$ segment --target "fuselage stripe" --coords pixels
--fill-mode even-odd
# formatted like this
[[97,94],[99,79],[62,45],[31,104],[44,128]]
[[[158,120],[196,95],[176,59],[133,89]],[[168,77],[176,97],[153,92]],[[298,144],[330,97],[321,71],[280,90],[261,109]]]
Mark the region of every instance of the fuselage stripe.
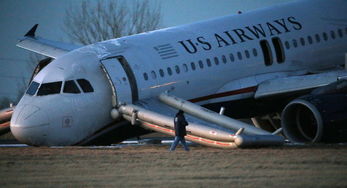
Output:
[[218,98],[226,97],[239,94],[247,93],[251,92],[255,92],[257,88],[257,86],[253,86],[253,87],[244,88],[236,90],[224,92],[222,93],[218,93],[210,95],[197,98],[193,99],[191,99],[188,101],[195,103],[195,102],[199,102],[208,100]]

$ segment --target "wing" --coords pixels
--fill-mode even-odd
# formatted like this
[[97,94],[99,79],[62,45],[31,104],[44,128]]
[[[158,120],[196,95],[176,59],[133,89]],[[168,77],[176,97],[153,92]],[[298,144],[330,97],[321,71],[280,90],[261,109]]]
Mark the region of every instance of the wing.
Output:
[[[262,98],[283,95],[288,95],[293,94],[304,91],[309,91],[313,89],[325,86],[338,80],[342,78],[346,78],[347,74],[346,70],[331,70],[329,71],[312,74],[313,73],[308,74],[305,72],[287,72],[269,73],[260,75],[256,75],[232,81],[226,84],[215,94],[208,96],[191,100],[194,102],[198,102],[203,100],[207,103],[216,103],[221,102],[234,101],[249,98],[253,98],[257,99]],[[207,98],[210,100],[205,100]]]
[[68,52],[78,48],[81,47],[76,45],[63,43],[61,42],[53,41],[45,39],[35,36],[35,33],[38,26],[38,24],[36,24],[25,34],[24,38],[20,39],[18,43],[17,42],[17,46],[39,54],[53,58],[56,58]]
[[288,94],[306,90],[310,90],[316,88],[324,86],[337,81],[342,78],[347,78],[347,72],[344,70],[340,70],[338,71],[333,71],[315,74],[308,75],[294,76],[287,77],[268,80],[263,82],[259,84],[254,97],[259,98],[267,97],[277,95]]
[[136,104],[122,105],[119,109],[123,117],[134,124],[138,124],[142,127],[173,136],[174,134],[174,123],[173,118],[177,110],[180,109],[187,112],[186,119],[188,122],[186,139],[197,143],[209,146],[223,148],[231,148],[253,146],[260,146],[279,145],[283,143],[283,138],[278,136],[270,135],[272,134],[242,122],[219,114],[192,103],[176,97],[165,94],[161,94],[159,99],[150,99],[137,102]]

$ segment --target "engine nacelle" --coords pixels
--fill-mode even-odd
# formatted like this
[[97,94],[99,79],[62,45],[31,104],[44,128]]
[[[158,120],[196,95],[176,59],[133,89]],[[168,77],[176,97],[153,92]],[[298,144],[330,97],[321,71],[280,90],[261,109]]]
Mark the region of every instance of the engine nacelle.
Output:
[[307,143],[326,142],[347,142],[347,94],[323,94],[321,95],[309,95],[294,100],[286,106],[282,113],[282,127],[284,133],[290,141],[295,142]]

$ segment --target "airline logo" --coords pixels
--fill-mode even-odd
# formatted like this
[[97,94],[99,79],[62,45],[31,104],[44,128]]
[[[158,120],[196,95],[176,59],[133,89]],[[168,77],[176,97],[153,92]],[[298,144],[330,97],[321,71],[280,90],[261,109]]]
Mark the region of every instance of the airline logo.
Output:
[[171,44],[164,44],[160,45],[153,47],[157,52],[162,59],[167,59],[175,57],[179,56],[178,55],[177,51],[175,50]]
[[301,30],[303,27],[301,23],[294,17],[288,17],[286,18],[279,19],[268,22],[252,25],[241,28],[232,29],[218,33],[214,33],[212,39],[215,39],[209,41],[203,36],[199,36],[194,39],[189,39],[177,42],[190,54],[194,54],[201,50],[206,51],[211,50],[215,48],[221,48],[227,46],[234,45],[240,43],[246,42],[246,41],[258,39],[290,32],[297,30]]

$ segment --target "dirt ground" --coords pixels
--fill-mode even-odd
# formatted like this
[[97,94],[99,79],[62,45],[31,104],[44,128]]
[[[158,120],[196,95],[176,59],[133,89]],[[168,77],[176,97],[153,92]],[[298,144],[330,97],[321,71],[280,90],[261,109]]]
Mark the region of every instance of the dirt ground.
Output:
[[143,145],[141,146],[128,146],[121,148],[94,148],[72,147],[58,148],[36,147],[14,148],[0,148],[0,167],[1,187],[127,187],[347,187],[347,146],[332,145],[314,146],[287,146],[275,148],[245,149],[227,150],[210,148],[201,146],[191,146],[191,152],[186,152],[180,147],[174,152],[168,152],[168,145]]

